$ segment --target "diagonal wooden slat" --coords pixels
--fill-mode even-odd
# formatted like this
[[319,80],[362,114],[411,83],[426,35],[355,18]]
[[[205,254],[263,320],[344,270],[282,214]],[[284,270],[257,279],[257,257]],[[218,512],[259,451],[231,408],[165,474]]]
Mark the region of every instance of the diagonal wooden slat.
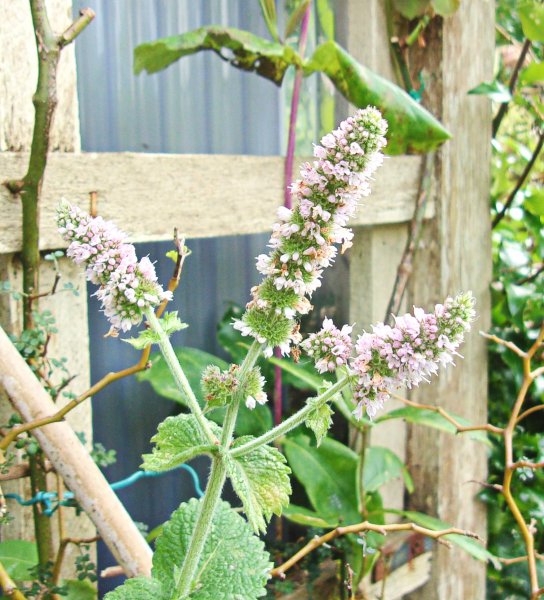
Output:
[[[41,249],[62,248],[65,244],[56,232],[54,213],[59,200],[63,197],[88,209],[90,192],[96,191],[98,195],[98,213],[114,222],[130,234],[133,242],[171,240],[173,227],[190,238],[257,233],[269,231],[275,218],[276,208],[282,203],[283,157],[215,155],[181,155],[122,153],[94,153],[70,154],[52,153],[49,158],[43,192],[41,215]],[[379,171],[370,197],[364,199],[357,216],[352,223],[356,225],[372,225],[407,221],[411,218],[418,186],[421,159],[417,155],[386,158],[386,164]],[[19,251],[21,247],[20,206],[3,185],[0,189],[0,222],[3,234],[0,240],[0,254]],[[27,162],[27,154],[0,152],[0,181],[22,176]]]

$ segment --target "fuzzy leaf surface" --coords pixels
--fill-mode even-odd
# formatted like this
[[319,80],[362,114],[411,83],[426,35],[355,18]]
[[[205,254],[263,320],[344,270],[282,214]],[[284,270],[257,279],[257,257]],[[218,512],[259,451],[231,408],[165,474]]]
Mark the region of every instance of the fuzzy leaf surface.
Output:
[[163,38],[137,46],[134,53],[134,70],[136,74],[144,70],[151,74],[164,69],[181,58],[205,50],[211,50],[235,67],[245,71],[253,71],[278,85],[282,82],[285,72],[289,66],[301,63],[297,53],[290,47],[276,42],[272,42],[246,31],[218,26],[207,26],[179,35]]
[[[151,454],[144,454],[142,468],[148,471],[163,471],[171,469],[190,460],[199,454],[210,453],[216,449],[202,432],[195,416],[191,414],[183,414],[167,418],[159,424],[157,433],[151,440],[155,445]],[[216,436],[220,436],[220,429],[215,423],[210,423],[212,431]]]
[[304,487],[309,499],[319,518],[336,526],[340,524],[353,524],[362,520],[357,507],[356,488],[357,455],[346,446],[335,440],[326,437],[318,448],[308,435],[296,434],[285,439],[283,443],[289,464],[294,474]]
[[421,153],[435,149],[451,137],[449,133],[439,121],[398,86],[363,66],[334,41],[330,40],[318,46],[309,62],[305,63],[305,74],[308,75],[315,71],[323,72],[329,77],[339,92],[350,102],[360,108],[373,105],[380,109],[389,126],[388,143],[385,150],[388,154]]
[[[250,524],[256,532],[266,532],[266,522],[270,520],[272,514],[281,515],[283,508],[288,505],[291,492],[289,476],[292,470],[287,466],[285,457],[273,446],[264,445],[240,457],[230,458],[227,462],[227,472],[235,491],[243,503],[243,507]],[[232,447],[239,446],[251,440],[252,436],[245,436],[236,440]]]
[[[323,439],[326,435],[332,423],[332,417],[333,411],[327,402],[318,406],[309,414],[305,422],[305,425],[314,432],[316,438],[317,446],[319,447]],[[311,403],[313,399],[309,399],[308,402]]]
[[160,582],[154,579],[143,577],[128,579],[120,586],[111,592],[107,593],[104,600],[142,600],[142,598],[152,598],[155,600],[170,600],[170,595],[165,592]]
[[[217,507],[210,533],[206,540],[197,571],[198,577],[190,594],[190,600],[249,600],[267,595],[265,587],[272,564],[261,540],[253,534],[250,527],[243,517],[236,513],[227,502],[222,501]],[[160,581],[164,589],[174,590],[176,586],[174,576],[174,570],[180,567],[182,559],[186,555],[189,543],[192,537],[199,508],[199,500],[192,499],[187,503],[183,503],[172,515],[171,519],[166,523],[162,534],[157,540],[156,549],[153,559],[153,577]]]

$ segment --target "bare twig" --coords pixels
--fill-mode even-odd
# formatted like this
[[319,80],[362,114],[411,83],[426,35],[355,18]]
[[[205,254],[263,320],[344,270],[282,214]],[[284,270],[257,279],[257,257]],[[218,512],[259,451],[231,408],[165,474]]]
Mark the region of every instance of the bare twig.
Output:
[[[514,91],[520,71],[525,61],[525,59],[531,47],[531,40],[526,39],[523,45],[517,62],[512,72],[509,84],[509,90],[512,95]],[[504,102],[500,107],[492,123],[492,138],[496,137],[499,127],[509,108],[509,102]]]
[[[62,565],[67,547],[69,544],[82,545],[94,543],[101,539],[100,536],[96,535],[89,538],[76,538],[64,537],[60,540],[57,554],[53,569],[52,580],[53,584],[57,585],[60,579]],[[59,600],[60,597],[53,599],[55,600]]]
[[412,220],[410,221],[407,242],[397,270],[396,278],[386,311],[384,322],[389,323],[394,315],[398,313],[406,287],[413,270],[413,262],[420,236],[431,185],[434,160],[434,153],[429,153],[424,156],[422,166],[422,170],[418,194]]
[[0,586],[2,589],[4,595],[14,600],[26,600],[26,598],[23,594],[17,587],[15,583],[11,578],[7,572],[3,564],[0,561]]
[[462,433],[474,431],[487,431],[491,433],[499,434],[503,434],[503,429],[500,428],[488,423],[474,426],[465,426],[458,422],[453,416],[446,412],[443,408],[431,405],[418,403],[407,399],[397,394],[391,393],[391,396],[408,406],[422,410],[428,410],[439,414],[456,428],[456,433]]
[[[437,540],[447,535],[456,534],[461,535],[483,541],[477,534],[469,531],[456,528],[449,528],[441,530],[433,530],[422,527],[414,523],[399,523],[384,525],[379,525],[364,521],[365,522],[349,526],[339,527],[319,537],[316,537],[311,540],[300,550],[284,563],[271,571],[271,576],[283,577],[286,571],[303,558],[317,548],[329,542],[338,537],[348,534],[358,534],[370,531],[376,532],[384,536],[390,532],[410,530],[430,538]],[[449,546],[449,541],[442,540]]]
[[526,357],[526,353],[522,350],[514,343],[503,339],[498,337],[498,336],[486,333],[487,332],[479,331],[480,335],[485,338],[489,340],[505,347],[509,349],[517,355],[522,358]]
[[544,130],[540,132],[538,141],[536,146],[530,159],[526,165],[522,173],[519,177],[513,189],[505,202],[501,211],[497,213],[492,223],[492,228],[495,228],[503,218],[514,200],[516,195],[524,184],[532,169],[542,149],[544,142]]

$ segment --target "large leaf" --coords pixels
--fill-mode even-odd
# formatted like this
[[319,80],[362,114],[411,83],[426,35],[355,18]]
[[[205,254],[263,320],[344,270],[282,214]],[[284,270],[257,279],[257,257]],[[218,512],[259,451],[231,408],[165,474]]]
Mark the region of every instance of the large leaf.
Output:
[[291,503],[283,510],[283,515],[289,520],[295,523],[309,527],[320,528],[326,529],[335,527],[335,523],[328,522],[323,519],[315,512],[309,509]]
[[39,562],[36,544],[33,542],[21,540],[9,540],[0,542],[0,561],[4,566],[10,577],[16,581],[26,581],[32,579],[29,570],[36,566]]
[[301,434],[284,439],[284,448],[290,465],[294,474],[304,487],[309,499],[319,518],[335,526],[341,524],[352,524],[358,522],[361,518],[357,508],[356,483],[357,455],[345,445],[326,437],[320,446],[316,447],[309,436]]
[[[487,550],[482,544],[475,539],[458,534],[444,535],[444,539],[450,541],[458,546],[475,558],[484,562],[491,561],[497,569],[501,569],[501,564],[494,555]],[[401,515],[420,526],[434,531],[446,529],[452,526],[434,517],[421,513],[413,511],[393,510],[387,510],[386,512]]]
[[62,597],[63,600],[96,600],[97,596],[97,591],[94,585],[88,580],[65,580],[61,583],[67,590],[67,595]]
[[[289,477],[291,471],[286,464],[285,457],[273,446],[264,445],[243,456],[228,459],[226,463],[228,476],[230,477],[234,490],[241,500],[246,515],[250,524],[256,532],[266,532],[266,522],[270,520],[273,514],[280,516],[284,507],[288,505],[291,492]],[[236,440],[233,446],[238,446],[253,439],[249,435]]]
[[402,461],[394,452],[387,448],[383,447],[372,446],[366,449],[363,476],[363,489],[367,492],[375,492],[383,485],[393,479],[402,477],[409,493],[413,492],[413,483],[409,473],[406,467]]
[[318,47],[310,60],[305,66],[305,75],[317,71],[324,72],[332,81],[338,90],[350,102],[359,108],[374,105],[381,110],[389,126],[388,141],[386,152],[393,155],[414,152],[427,152],[438,147],[451,136],[438,120],[399,87],[360,64],[346,51],[334,41],[329,40]]
[[[179,361],[200,405],[205,409],[205,403],[201,389],[200,382],[202,372],[207,365],[216,365],[222,370],[228,369],[229,365],[222,359],[199,349],[188,347],[182,347],[174,350]],[[137,375],[138,381],[148,381],[158,395],[187,406],[184,397],[178,389],[165,361],[160,354],[152,354],[151,359],[151,367]],[[259,435],[270,429],[273,421],[268,407],[260,405],[250,411],[243,403],[240,407],[235,431],[239,435]],[[206,415],[220,425],[223,421],[225,408],[212,410]]]
[[131,579],[127,579],[122,586],[120,586],[113,591],[106,594],[104,600],[141,600],[144,598],[152,598],[155,600],[170,600],[171,596],[165,588],[159,582],[154,579],[142,577]]
[[534,42],[544,42],[544,4],[539,0],[520,0],[518,9],[522,27],[525,36]]
[[288,46],[276,42],[272,42],[246,31],[218,26],[207,26],[182,34],[160,39],[137,46],[134,53],[134,70],[136,74],[144,70],[151,74],[164,69],[181,58],[205,50],[211,50],[235,67],[247,71],[254,71],[278,85],[282,82],[286,69],[292,65],[300,64],[300,59],[295,51]]
[[318,390],[323,387],[324,377],[317,374],[314,365],[309,361],[302,361],[298,363],[293,362],[291,359],[279,358],[273,356],[268,359],[270,363],[281,368],[284,374],[287,374],[286,381],[299,389],[309,390]]
[[[314,409],[308,416],[305,421],[305,425],[312,430],[316,438],[317,447],[318,445],[319,447],[323,439],[326,436],[329,429],[332,424],[332,416],[333,412],[327,401]],[[315,402],[316,398],[308,399],[308,403]]]
[[[242,598],[259,598],[266,594],[265,586],[272,566],[262,541],[253,534],[248,523],[225,502],[220,502],[216,510],[211,528],[206,540],[197,570],[198,576],[190,595],[191,600],[238,600]],[[192,537],[199,509],[199,500],[193,499],[187,503],[183,503],[172,515],[171,519],[166,523],[162,534],[157,540],[153,563],[153,576],[162,583],[163,587],[171,592],[176,588],[174,572],[187,553],[188,545]]]
[[[196,417],[191,414],[184,414],[167,418],[159,424],[157,433],[151,440],[155,445],[151,454],[144,454],[142,468],[149,471],[163,471],[172,469],[190,460],[199,454],[210,453],[215,450],[201,429]],[[220,437],[220,428],[211,422],[212,430],[216,436]]]
[[[228,369],[228,363],[218,357],[198,349],[189,347],[175,348],[175,353],[192,389],[202,407],[205,404],[200,385],[201,374],[204,368],[209,365],[216,365],[222,370]],[[151,367],[137,374],[138,381],[148,381],[157,394],[186,406],[186,401],[183,395],[176,385],[166,362],[161,354],[154,353],[150,356]]]
[[[457,430],[455,426],[438,413],[427,409],[423,409],[407,406],[402,408],[396,409],[382,415],[376,419],[375,423],[378,424],[388,420],[400,418],[405,420],[411,423],[415,423],[444,431],[449,433],[456,434]],[[485,431],[474,431],[466,434],[470,438],[488,445],[490,444]],[[469,426],[470,422],[457,415],[453,414],[451,415],[461,426]]]

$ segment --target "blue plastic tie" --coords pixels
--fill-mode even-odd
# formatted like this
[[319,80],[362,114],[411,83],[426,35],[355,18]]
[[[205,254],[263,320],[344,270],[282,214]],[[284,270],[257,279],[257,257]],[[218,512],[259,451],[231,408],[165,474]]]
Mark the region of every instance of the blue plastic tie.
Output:
[[[33,497],[28,500],[24,500],[21,496],[15,493],[11,493],[5,494],[5,498],[16,500],[20,505],[25,506],[33,505],[39,503],[43,504],[44,508],[43,513],[47,516],[51,517],[60,506],[73,506],[74,494],[69,491],[65,492],[61,501],[58,501],[58,496],[56,492],[48,492],[40,491]],[[124,479],[110,484],[110,487],[114,490],[118,490],[123,489],[132,485],[142,478],[156,477],[182,469],[190,474],[196,494],[199,498],[204,495],[197,472],[189,465],[183,464],[178,467],[164,472],[142,471],[138,471]]]

